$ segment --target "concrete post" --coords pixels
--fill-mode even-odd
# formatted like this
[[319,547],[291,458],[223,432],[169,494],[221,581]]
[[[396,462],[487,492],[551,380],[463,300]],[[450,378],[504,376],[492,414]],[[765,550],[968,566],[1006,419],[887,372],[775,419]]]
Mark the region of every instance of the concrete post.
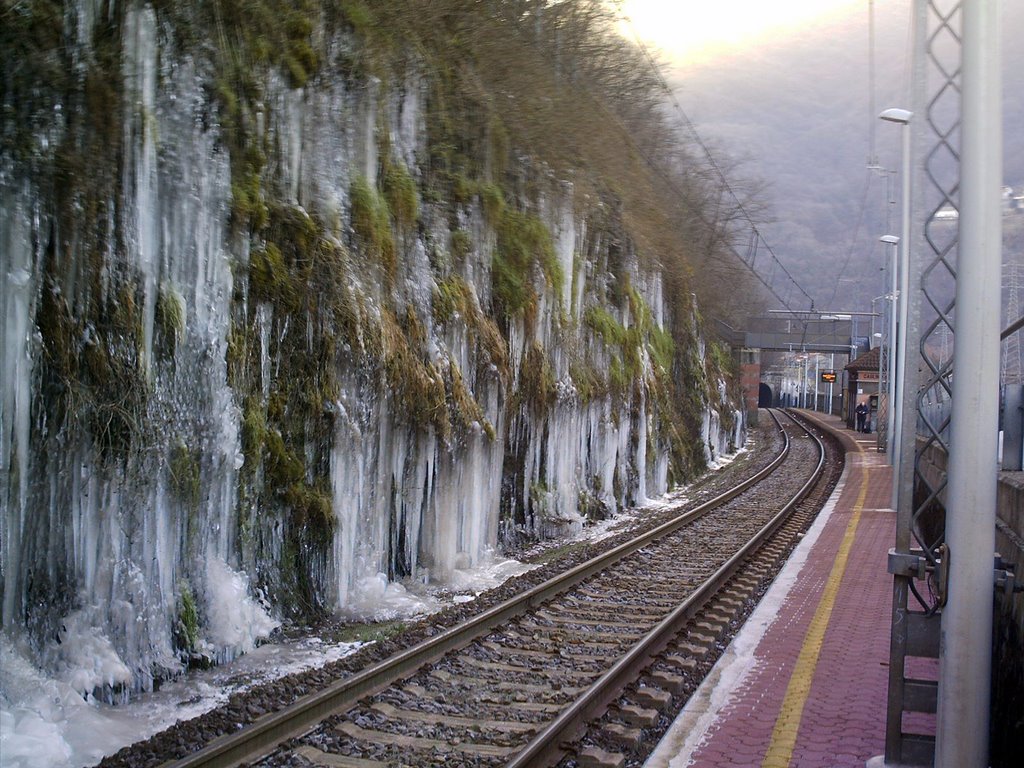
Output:
[[941,622],[935,768],[986,768],[988,753],[993,599],[993,564],[996,497],[998,402],[995,392],[999,374],[1002,151],[999,3],[988,0],[962,0],[962,122],[959,239],[956,296],[956,349],[954,353],[952,415],[947,494],[948,594]]
[[1022,445],[1024,445],[1024,387],[1017,384],[1008,384],[1005,388],[1004,411],[1003,416],[1002,469],[1006,471],[1020,471],[1022,467]]

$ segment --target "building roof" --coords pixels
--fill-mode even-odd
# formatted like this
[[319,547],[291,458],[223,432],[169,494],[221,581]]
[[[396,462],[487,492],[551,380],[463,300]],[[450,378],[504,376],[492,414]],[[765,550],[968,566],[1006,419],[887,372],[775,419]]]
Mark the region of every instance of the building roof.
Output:
[[879,371],[880,347],[874,347],[845,366],[845,370],[858,371],[862,370],[869,371]]

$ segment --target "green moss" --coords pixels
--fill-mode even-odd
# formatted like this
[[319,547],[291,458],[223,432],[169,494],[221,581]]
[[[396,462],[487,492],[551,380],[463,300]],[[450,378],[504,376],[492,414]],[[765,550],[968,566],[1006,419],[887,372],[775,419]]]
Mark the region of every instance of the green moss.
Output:
[[342,12],[346,20],[357,34],[364,35],[368,34],[374,21],[372,12],[362,0],[342,0],[339,4]]
[[496,253],[492,262],[492,293],[496,305],[495,310],[497,314],[506,317],[516,316],[522,313],[536,301],[536,295],[528,280],[528,276],[519,268],[500,253]]
[[554,373],[545,351],[540,343],[535,341],[528,348],[524,354],[520,370],[519,394],[520,401],[525,403],[537,413],[543,413],[554,403],[556,396],[556,385]]
[[185,311],[184,300],[180,293],[172,286],[165,284],[160,287],[156,308],[157,318],[160,329],[168,335],[179,337],[185,332]]
[[631,380],[626,367],[621,359],[617,357],[612,357],[609,367],[609,386],[611,390],[621,396],[629,392],[631,384]]
[[331,493],[326,488],[296,481],[288,487],[284,495],[286,504],[291,508],[293,525],[304,528],[311,537],[324,543],[329,541],[333,533],[335,522]]
[[715,372],[724,376],[734,372],[735,368],[735,362],[727,346],[715,340],[710,340],[707,344],[707,357]]
[[675,351],[675,344],[670,332],[657,326],[652,325],[649,335],[648,351],[655,366],[665,374],[671,375]]
[[570,375],[572,379],[581,403],[586,404],[606,393],[608,388],[607,383],[593,365],[585,361],[570,363]]
[[433,427],[445,441],[450,437],[451,427],[446,400],[446,388],[443,376],[435,364],[425,359],[425,333],[413,309],[409,308],[400,324],[393,314],[386,310],[382,313],[382,337],[384,368],[386,383],[394,398],[400,418],[412,426],[420,429]]
[[183,580],[179,583],[178,594],[177,618],[175,627],[176,645],[187,654],[196,651],[199,639],[200,625],[199,613],[196,601],[188,581]]
[[289,270],[285,263],[283,255],[275,243],[270,242],[251,252],[249,266],[249,282],[252,298],[259,302],[268,302],[286,310],[295,309],[298,301],[298,295]]
[[242,447],[245,464],[250,470],[255,468],[261,457],[263,445],[267,439],[267,425],[265,413],[255,397],[251,396],[245,399],[241,424],[241,431]]
[[471,320],[471,313],[474,308],[471,289],[467,283],[460,277],[456,275],[452,275],[445,279],[438,281],[434,292],[432,305],[434,320],[443,326],[457,316],[461,316],[465,320]]
[[390,227],[389,212],[386,202],[369,183],[365,177],[359,177],[354,180],[350,191],[352,223],[353,228],[360,243],[371,256],[379,261],[387,275],[393,278],[397,267],[397,261],[394,237]]
[[603,306],[592,305],[584,313],[584,323],[592,330],[608,345],[621,346],[627,341],[627,333],[625,327],[607,310]]
[[508,375],[508,364],[509,346],[492,318],[478,314],[475,325],[478,341],[487,354],[487,359],[498,371],[499,375],[504,377]]
[[504,194],[500,188],[494,184],[483,184],[480,189],[480,194],[483,211],[486,221],[493,226],[500,222],[505,210],[506,206]]
[[319,68],[319,56],[309,43],[309,36],[312,30],[311,21],[297,12],[289,14],[287,26],[288,37],[282,57],[282,65],[288,75],[290,85],[294,88],[303,88]]
[[382,181],[384,194],[391,212],[399,226],[405,229],[411,228],[415,224],[419,214],[416,183],[403,164],[391,160],[386,166]]
[[260,176],[257,170],[249,172],[232,173],[235,177],[231,184],[231,220],[234,226],[240,229],[250,225],[252,229],[258,230],[265,226],[267,218],[267,207],[263,200]]
[[341,642],[382,642],[392,638],[404,632],[407,626],[404,622],[398,620],[377,623],[355,624],[344,627],[338,634],[337,639]]
[[465,432],[473,429],[475,425],[479,425],[492,442],[496,436],[494,427],[485,417],[481,407],[475,398],[465,385],[462,374],[457,365],[453,362],[449,366],[448,377],[446,382],[447,396],[452,417],[453,425]]
[[287,447],[280,431],[269,427],[265,433],[264,444],[266,452],[266,472],[273,488],[283,489],[304,479],[305,473],[303,464]]
[[200,499],[200,456],[198,450],[189,449],[183,442],[179,442],[172,448],[168,464],[170,486],[176,497],[191,508],[198,507]]
[[54,274],[55,264],[49,260],[44,270],[44,287],[36,318],[42,341],[41,391],[54,434],[63,429],[75,432],[82,430],[91,438],[104,458],[125,460],[147,430],[146,411],[151,391],[151,383],[142,360],[142,321],[135,293],[136,275],[104,266],[102,253],[96,251],[82,267],[89,282],[88,291],[78,311],[72,312]]
[[451,180],[450,189],[450,197],[453,202],[458,204],[465,205],[471,202],[477,191],[477,184],[462,174],[454,174]]
[[492,265],[492,288],[498,312],[508,318],[529,310],[537,299],[531,284],[532,271],[535,265],[539,264],[548,284],[557,296],[561,294],[563,276],[555,254],[552,238],[546,226],[535,216],[510,209],[505,209],[497,233],[497,245]]
[[460,260],[464,260],[470,253],[472,249],[472,241],[469,233],[461,229],[451,232],[451,249],[453,254]]

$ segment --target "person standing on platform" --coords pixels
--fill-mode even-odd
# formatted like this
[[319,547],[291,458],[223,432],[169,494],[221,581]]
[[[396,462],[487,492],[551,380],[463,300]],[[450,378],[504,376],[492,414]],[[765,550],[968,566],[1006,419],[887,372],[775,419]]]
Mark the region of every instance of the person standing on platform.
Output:
[[868,405],[864,402],[862,402],[857,405],[855,410],[856,416],[856,428],[858,432],[865,432],[866,419],[868,411]]

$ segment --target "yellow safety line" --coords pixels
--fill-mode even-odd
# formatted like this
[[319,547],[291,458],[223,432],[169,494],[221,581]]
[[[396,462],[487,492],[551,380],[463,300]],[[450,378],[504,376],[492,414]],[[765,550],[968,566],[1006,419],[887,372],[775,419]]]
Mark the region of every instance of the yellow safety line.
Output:
[[[862,468],[862,481],[859,494],[820,601],[809,627],[802,647],[793,670],[773,732],[770,744],[762,763],[762,768],[789,768],[803,712],[810,690],[825,635],[841,581],[843,577],[865,501],[868,487],[868,469],[865,464]],[[863,454],[862,448],[858,443],[857,452]]]

